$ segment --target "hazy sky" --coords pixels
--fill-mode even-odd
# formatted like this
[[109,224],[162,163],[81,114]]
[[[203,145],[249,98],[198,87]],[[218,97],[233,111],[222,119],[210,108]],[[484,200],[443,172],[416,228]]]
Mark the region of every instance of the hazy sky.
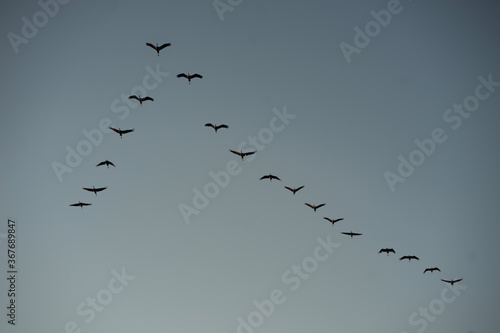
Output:
[[[348,332],[493,332],[499,328],[499,206],[500,55],[498,5],[491,1],[259,1],[237,0],[203,1],[22,1],[3,7],[0,24],[3,33],[1,71],[2,88],[0,132],[0,276],[1,332],[148,332],[197,333]],[[7,219],[16,220],[16,297],[8,297]],[[16,303],[16,326],[8,324],[7,307],[12,298]],[[155,98],[141,106],[127,99],[131,93]],[[157,54],[144,43],[173,43]],[[228,149],[258,152],[243,161]],[[204,79],[175,78],[180,72],[202,74]],[[107,128],[136,129],[122,138]],[[96,196],[81,187],[109,187]],[[464,278],[452,288],[439,279]],[[213,130],[204,123],[227,124],[229,129]],[[417,255],[420,261],[398,261],[402,255]],[[303,203],[326,204],[315,213]],[[271,172],[283,181],[258,180]],[[108,158],[117,168],[95,167]],[[425,268],[438,266],[442,272],[422,274]],[[381,248],[394,248],[397,254],[377,254]],[[322,217],[345,218],[333,226]],[[69,207],[78,201],[92,203],[90,207]],[[294,195],[283,188],[306,186]],[[340,232],[362,232],[362,236],[351,238]]]

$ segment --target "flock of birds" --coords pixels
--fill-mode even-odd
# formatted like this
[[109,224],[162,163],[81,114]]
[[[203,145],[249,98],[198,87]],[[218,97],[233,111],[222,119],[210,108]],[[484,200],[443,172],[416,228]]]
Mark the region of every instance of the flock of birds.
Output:
[[[192,79],[197,78],[201,79],[204,77],[198,73],[192,74],[179,73],[176,78],[186,78],[190,85]],[[161,50],[171,45],[171,43],[166,43],[159,46],[158,44],[146,43],[146,45],[156,50],[158,57]],[[234,154],[240,156],[243,162],[245,157],[255,154],[258,151],[249,151],[245,152],[232,150],[228,150]],[[219,129],[229,129],[228,125],[224,124],[218,124],[206,123],[204,127],[212,127],[216,134]],[[144,97],[132,95],[128,98],[136,100],[142,105],[143,102],[148,101],[154,102],[153,98],[148,96]],[[129,129],[123,130],[119,128],[114,128],[110,126],[109,128],[120,135],[120,139],[125,134],[133,132],[135,129]],[[108,187],[101,187],[97,188],[93,187],[86,187],[82,188],[87,191],[92,192],[97,196],[97,193],[106,190]],[[281,181],[281,179],[275,175],[271,174],[261,176],[260,180],[270,179],[268,181],[276,180]],[[420,260],[416,255],[406,255],[399,258],[400,261],[405,260],[411,261],[412,260]],[[98,167],[105,165],[108,169],[110,165],[115,167],[115,164],[108,160],[104,160],[96,165]],[[320,208],[326,205],[326,203],[315,205],[308,203],[304,204],[315,211]],[[92,205],[92,203],[78,202],[79,203],[70,204],[70,206],[83,208],[83,207]],[[290,191],[294,195],[305,186],[302,186],[295,188],[284,186],[284,188]],[[390,253],[396,253],[394,249],[390,248],[383,248],[377,253],[386,253],[388,257]],[[343,218],[331,219],[333,218],[324,217],[324,219],[331,223],[333,227],[334,224],[343,220]],[[363,234],[350,231],[351,232],[341,232],[341,234],[347,235],[352,238],[355,236],[360,236]],[[456,283],[462,281],[462,279],[451,280],[441,279],[442,282],[448,283],[452,286]],[[430,267],[425,269],[423,273],[436,271],[441,272],[441,270],[437,267]]]

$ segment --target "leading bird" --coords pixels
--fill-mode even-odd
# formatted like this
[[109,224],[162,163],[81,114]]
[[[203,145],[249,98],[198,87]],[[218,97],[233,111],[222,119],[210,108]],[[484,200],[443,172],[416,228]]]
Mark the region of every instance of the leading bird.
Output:
[[406,255],[408,256],[403,256],[399,259],[400,261],[405,259],[409,260],[410,263],[412,259],[419,260],[419,258],[413,255]]
[[154,99],[148,96],[147,96],[143,98],[141,98],[141,96],[132,95],[128,97],[130,98],[128,99],[137,99],[135,100],[139,101],[139,102],[142,107],[142,103],[145,101],[154,101]]
[[283,186],[287,189],[290,190],[293,194],[294,196],[295,194],[295,193],[304,187],[305,186],[301,186],[297,188],[292,188],[287,186]]
[[177,79],[178,78],[182,77],[187,78],[189,85],[191,81],[191,79],[195,78],[199,78],[201,79],[204,77],[201,75],[196,73],[191,75],[188,72],[187,76],[185,73],[181,73],[177,75]]
[[159,56],[159,51],[166,47],[170,46],[172,44],[170,43],[166,43],[160,46],[159,47],[157,42],[156,45],[154,45],[151,43],[146,43],[147,46],[149,46],[157,51],[157,55]]
[[282,180],[278,177],[274,175],[270,174],[268,175],[263,176],[259,179],[261,180],[266,179],[270,179],[268,180],[272,181],[272,179],[276,179],[280,181]]
[[134,129],[122,130],[119,128],[117,129],[112,127],[108,127],[112,130],[119,134],[122,139],[122,137],[123,134],[129,133],[134,131]]
[[72,204],[68,205],[71,206],[78,207],[78,206],[82,208],[85,206],[89,206],[92,204],[90,203],[85,203],[80,202]]
[[94,192],[97,197],[97,192],[103,191],[104,190],[108,188],[106,187],[98,188],[92,187],[94,188],[82,188],[85,190],[92,192]]
[[314,210],[315,213],[317,209],[327,204],[325,203],[317,205],[314,205],[307,203],[304,204],[310,207]]

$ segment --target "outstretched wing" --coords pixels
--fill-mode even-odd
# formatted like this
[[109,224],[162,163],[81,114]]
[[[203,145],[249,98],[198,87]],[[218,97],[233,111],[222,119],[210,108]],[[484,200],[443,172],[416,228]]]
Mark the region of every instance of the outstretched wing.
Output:
[[273,175],[270,175],[271,180],[272,179],[276,179],[280,181],[282,180],[278,177]]
[[139,97],[135,96],[137,95],[132,95],[128,97],[130,98],[128,99],[135,99],[139,101],[140,101]]
[[129,129],[127,130],[122,130],[121,133],[124,134],[129,133],[134,131],[134,129]]
[[198,78],[202,79],[204,77],[201,75],[196,73],[192,75],[191,74],[191,78]]
[[151,43],[146,43],[146,45],[151,47],[152,48],[156,50],[156,46]]
[[440,272],[442,271],[438,268],[436,267],[433,269],[436,270]]
[[119,134],[120,134],[121,131],[110,126],[109,129],[113,130],[114,131]]
[[355,233],[351,232],[351,235],[355,236],[362,235],[361,233]]
[[255,151],[251,152],[247,152],[243,153],[243,156],[246,156],[255,154]]
[[240,156],[241,156],[243,155],[239,152],[232,150],[229,151]]
[[287,186],[284,186],[284,188],[285,188],[293,192],[294,192],[294,189],[291,188]]
[[142,101],[148,101],[146,100],[154,101],[154,99],[148,96],[143,98],[142,97]]
[[270,175],[267,175],[263,176],[259,179],[261,180],[269,178],[271,178],[271,176]]
[[299,191],[301,189],[305,187],[303,186],[298,187],[295,191]]
[[462,277],[461,279],[455,280],[453,280],[453,283],[459,282],[463,280]]
[[334,223],[334,220],[327,217],[325,217],[323,218],[329,221],[329,222]]
[[391,252],[395,254],[396,253],[394,249],[393,250],[392,248],[387,251],[390,252]]
[[338,218],[340,219],[336,219],[332,222],[336,222],[341,221],[344,219],[342,218]]
[[94,189],[92,188],[82,188],[85,190],[92,192],[94,192]]
[[162,50],[162,49],[171,45],[171,43],[166,43],[158,47],[158,50]]
[[325,205],[325,203],[319,205],[318,206],[317,204],[316,209],[321,207]]
[[415,256],[410,256],[411,259],[414,259],[419,260],[419,258]]
[[188,78],[186,74],[185,73],[181,73],[177,75],[177,78],[184,77],[184,78]]
[[312,208],[313,209],[314,209],[316,208],[312,205],[308,203],[306,203],[304,204]]
[[95,192],[99,192],[104,190],[108,188],[107,187],[103,187],[101,188],[97,188],[96,187]]
[[205,126],[207,127],[211,127],[215,129],[216,129],[216,126],[211,123],[206,123]]
[[432,273],[432,269],[428,268],[426,268],[423,273],[424,275],[427,271],[431,271]]
[[228,126],[224,124],[220,124],[222,125],[219,125],[215,127],[214,128],[218,130],[218,129],[222,128],[226,128],[227,130]]
[[[449,283],[452,283],[452,281],[443,279],[441,279],[441,281]],[[454,280],[453,282],[455,282]]]
[[104,161],[99,163],[95,166],[97,167],[100,166],[105,165],[107,161]]
[[341,233],[346,235],[350,235],[350,236],[354,234],[351,232],[341,232]]
[[407,259],[410,257],[406,256],[402,256],[399,260],[401,261],[402,260]]

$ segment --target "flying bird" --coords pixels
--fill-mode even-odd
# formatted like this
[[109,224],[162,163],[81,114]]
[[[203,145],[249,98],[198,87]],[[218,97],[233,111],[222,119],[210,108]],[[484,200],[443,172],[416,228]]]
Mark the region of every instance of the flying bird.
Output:
[[114,167],[116,166],[111,162],[112,161],[106,160],[102,162],[101,162],[95,166],[98,167],[104,165],[108,166],[107,167],[108,169],[110,164],[111,165]]
[[191,75],[188,72],[187,76],[185,73],[181,73],[177,75],[177,78],[183,77],[188,79],[189,85],[191,81],[191,79],[195,78],[199,78],[201,79],[204,77],[201,75],[196,73]]
[[390,248],[384,248],[382,249],[378,252],[379,254],[384,252],[387,253],[388,256],[390,252],[394,253],[395,255],[395,253],[394,249]]
[[147,96],[143,98],[141,98],[141,96],[132,95],[128,97],[130,98],[128,99],[135,99],[139,101],[139,102],[141,106],[144,101],[154,101],[154,99],[148,96]]
[[276,179],[280,181],[282,180],[278,177],[271,174],[268,175],[263,176],[259,179],[261,180],[266,179],[270,179],[268,180],[272,181],[272,179]]
[[215,130],[216,134],[217,132],[220,128],[224,128],[227,129],[228,127],[228,126],[224,124],[218,125],[218,126],[211,123],[206,123],[205,126],[207,127],[211,127]]
[[327,217],[324,217],[324,219],[330,222],[331,224],[332,222],[332,226],[337,222],[344,220],[342,219],[344,218],[335,219],[331,219]]
[[304,187],[305,186],[301,186],[297,188],[293,188],[285,186],[284,187],[289,190],[293,193],[294,196],[295,194],[295,193]]
[[343,234],[352,236],[350,237],[353,238],[353,236],[358,236],[363,234],[359,233],[353,233],[352,231],[350,232],[340,232]]
[[306,203],[304,204],[310,207],[314,210],[315,213],[317,209],[325,205],[325,203],[318,205],[317,206],[309,204],[310,203]]
[[112,128],[114,127],[108,127],[112,130],[119,134],[122,139],[122,137],[123,134],[129,133],[134,131],[134,129],[122,130],[120,128],[118,129]]
[[103,191],[104,190],[108,188],[106,187],[98,188],[92,187],[94,188],[82,188],[85,190],[92,192],[94,192],[97,197],[97,192]]
[[256,151],[251,152],[247,152],[243,153],[242,151],[239,152],[232,150],[229,151],[237,155],[239,155],[242,159],[243,160],[245,156],[248,156],[256,153]]
[[441,281],[448,283],[450,283],[452,287],[454,283],[462,281],[462,277],[461,279],[455,280],[447,280],[441,279]]
[[438,267],[435,267],[431,268],[426,268],[423,273],[425,274],[427,271],[430,271],[431,273],[436,270],[440,272],[441,272],[439,268]]
[[412,259],[419,260],[419,258],[413,255],[407,256],[409,255],[405,256],[404,256],[399,259],[400,261],[406,259],[407,259],[411,262]]
[[147,46],[149,46],[157,51],[157,55],[159,56],[159,51],[166,47],[170,46],[172,44],[170,43],[166,43],[160,46],[159,47],[157,43],[156,42],[156,46],[151,43],[146,43]]
[[71,204],[68,206],[72,206],[76,207],[78,206],[82,208],[84,207],[82,206],[89,206],[93,204],[89,203],[85,203],[79,202],[77,203]]

